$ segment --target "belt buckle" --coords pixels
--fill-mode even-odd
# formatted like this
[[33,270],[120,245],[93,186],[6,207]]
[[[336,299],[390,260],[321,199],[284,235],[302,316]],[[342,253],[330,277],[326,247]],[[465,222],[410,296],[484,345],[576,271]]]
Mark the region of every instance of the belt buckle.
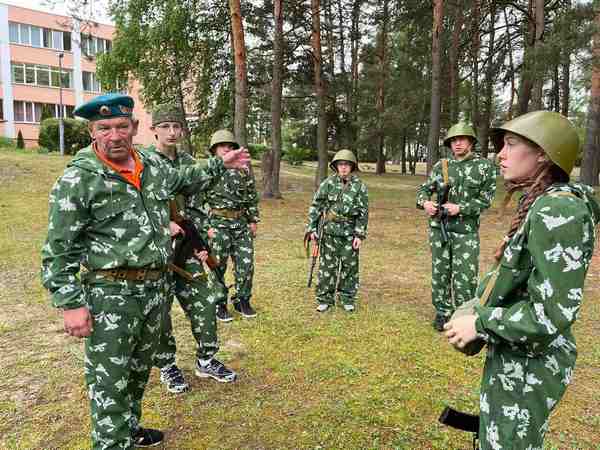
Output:
[[135,279],[138,281],[143,281],[145,280],[148,273],[148,269],[138,269],[136,274]]

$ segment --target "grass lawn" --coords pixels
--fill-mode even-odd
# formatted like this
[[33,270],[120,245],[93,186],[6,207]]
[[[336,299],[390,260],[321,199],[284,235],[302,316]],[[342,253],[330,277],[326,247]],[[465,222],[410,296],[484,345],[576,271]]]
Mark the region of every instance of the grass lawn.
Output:
[[[259,314],[255,320],[240,320],[218,326],[222,345],[219,357],[240,373],[239,382],[225,385],[193,377],[195,345],[187,322],[179,306],[173,309],[179,361],[193,387],[189,394],[177,396],[167,394],[153,369],[145,399],[143,424],[167,431],[165,449],[470,449],[470,436],[443,428],[436,421],[445,404],[470,412],[478,411],[478,393],[483,357],[467,358],[452,350],[430,326],[430,259],[424,215],[414,208],[415,187],[423,181],[423,176],[363,174],[371,195],[369,238],[361,251],[361,284],[358,312],[349,315],[338,308],[322,315],[315,312],[314,293],[305,287],[307,263],[301,244],[306,214],[312,194],[313,172],[309,167],[282,166],[283,201],[262,201],[262,219],[256,244],[256,270],[253,302]],[[40,251],[47,229],[47,194],[68,160],[59,156],[0,150],[0,423],[0,449],[80,449],[89,447],[89,410],[83,378],[83,341],[63,335],[61,314],[52,308],[39,279]],[[600,449],[600,261],[595,257],[588,275],[584,305],[576,329],[580,354],[573,383],[551,421],[547,449]],[[494,208],[483,217],[481,270],[491,265],[491,256],[511,218]],[[260,165],[255,170],[260,180]]]

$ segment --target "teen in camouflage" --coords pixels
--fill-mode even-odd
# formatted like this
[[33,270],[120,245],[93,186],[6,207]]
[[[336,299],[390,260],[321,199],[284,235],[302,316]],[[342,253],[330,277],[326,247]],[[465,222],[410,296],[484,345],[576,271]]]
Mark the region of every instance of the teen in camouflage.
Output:
[[519,188],[525,190],[508,232],[496,254],[497,264],[482,280],[476,296],[488,300],[475,307],[475,313],[451,320],[445,327],[448,341],[460,349],[479,338],[487,341],[488,348],[480,394],[480,444],[482,450],[518,449],[542,450],[550,414],[562,397],[572,378],[577,352],[575,340],[571,329],[581,306],[584,282],[594,248],[595,226],[600,218],[600,209],[590,187],[567,183],[579,148],[577,133],[571,123],[557,112],[535,111],[516,118],[494,131],[502,173],[508,184],[509,192]]
[[[429,217],[430,231],[429,235],[432,255],[432,301],[436,314],[433,324],[438,331],[443,331],[443,326],[455,309],[474,296],[477,283],[480,245],[479,234],[480,214],[490,206],[495,194],[496,184],[496,169],[490,161],[473,153],[473,147],[476,142],[476,136],[472,128],[468,124],[459,123],[450,128],[443,144],[451,149],[455,158],[440,160],[433,168],[427,180],[417,191],[417,207],[425,210]],[[438,207],[445,208],[448,216],[446,229],[448,233],[448,241],[444,243],[439,222],[436,218]],[[447,204],[439,205],[431,200],[432,194],[442,192],[447,185],[450,186]]]
[[[223,279],[227,268],[228,258],[232,258],[235,283],[235,293],[232,299],[234,308],[244,317],[252,318],[257,315],[251,305],[252,287],[254,271],[254,240],[259,222],[258,197],[253,175],[247,170],[227,170],[221,180],[204,193],[193,198],[192,203],[198,207],[206,207],[209,211],[209,220],[205,229],[210,241],[211,248],[220,265],[220,278]],[[212,155],[222,156],[240,147],[232,133],[227,130],[218,130],[212,135],[209,150]],[[224,322],[234,320],[227,308],[227,291],[217,300],[217,319]]]
[[212,158],[206,167],[196,165],[186,166],[177,171],[160,164],[146,152],[132,148],[132,140],[138,125],[132,118],[133,101],[130,97],[118,94],[107,94],[95,98],[75,110],[75,114],[88,120],[93,141],[92,145],[78,152],[54,186],[50,195],[48,236],[42,251],[42,282],[51,293],[53,305],[63,310],[65,332],[75,337],[85,337],[85,377],[89,392],[92,428],[92,445],[95,450],[129,449],[138,446],[156,445],[164,439],[161,432],[140,427],[142,397],[157,349],[162,317],[169,287],[166,268],[171,258],[171,238],[169,228],[169,198],[180,192],[190,194],[207,188],[229,168],[245,167],[249,161],[248,152],[233,152],[223,158]]
[[338,294],[345,311],[354,311],[357,292],[359,287],[359,250],[367,235],[368,217],[368,194],[367,187],[356,174],[358,167],[355,155],[349,150],[339,150],[329,165],[336,173],[323,181],[316,192],[309,210],[306,232],[310,235],[312,240],[317,239],[317,231],[320,221],[324,221],[323,235],[320,244],[321,253],[319,259],[318,283],[316,289],[317,310],[322,313],[335,304],[335,298]]
[[[215,277],[205,271],[202,262],[207,256],[206,251],[187,260],[183,269],[192,276],[194,280],[189,280],[176,273],[172,274],[172,282],[173,292],[189,320],[192,333],[198,345],[196,364],[196,375],[200,377],[210,377],[221,382],[235,381],[236,373],[214,358],[219,348],[218,344],[216,318],[216,300],[223,295],[224,287]],[[152,112],[152,128],[158,144],[147,149],[161,162],[175,169],[190,165],[196,164],[196,160],[186,152],[178,151],[177,145],[183,135],[183,113],[177,106],[170,104],[156,105]],[[169,296],[166,306],[161,343],[156,355],[155,364],[161,371],[161,381],[166,385],[168,392],[179,393],[187,391],[189,387],[181,370],[176,363],[176,342],[172,327],[171,312],[173,297]],[[192,221],[198,230],[204,229],[208,218],[204,209],[194,207],[185,196],[180,194],[175,199],[179,216]],[[170,228],[174,238],[183,231],[171,217]]]

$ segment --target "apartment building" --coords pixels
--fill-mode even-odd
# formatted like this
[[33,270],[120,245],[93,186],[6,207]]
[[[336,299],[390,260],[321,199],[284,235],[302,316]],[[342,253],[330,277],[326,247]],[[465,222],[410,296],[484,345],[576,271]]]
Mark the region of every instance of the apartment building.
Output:
[[[21,132],[28,147],[37,145],[40,122],[43,110],[58,117],[60,113],[61,94],[65,117],[72,117],[73,109],[103,92],[96,75],[96,59],[99,54],[110,52],[114,27],[98,23],[81,23],[69,17],[0,3],[0,136],[15,138]],[[139,85],[133,80],[127,88],[127,93],[134,98],[136,104],[134,113],[140,121],[140,128],[134,143],[147,145],[153,142],[153,136],[149,129],[151,119],[138,97]]]

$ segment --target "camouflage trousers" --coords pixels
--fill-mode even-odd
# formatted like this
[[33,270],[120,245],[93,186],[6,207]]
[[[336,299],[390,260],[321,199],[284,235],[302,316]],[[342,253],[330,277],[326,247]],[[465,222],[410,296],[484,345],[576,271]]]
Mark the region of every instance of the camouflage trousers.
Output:
[[316,290],[316,303],[334,305],[336,294],[339,294],[340,301],[344,304],[354,304],[359,286],[359,251],[352,249],[353,236],[341,237],[324,234],[319,261],[318,280]]
[[124,281],[112,282],[92,277],[84,283],[86,300],[93,318],[93,332],[85,341],[85,378],[90,398],[93,450],[133,449],[131,435],[138,427],[141,418],[142,398],[158,345],[164,306],[168,291],[168,281],[164,278],[158,281]]
[[223,295],[224,287],[216,279],[215,275],[205,273],[202,265],[194,258],[190,258],[186,263],[184,270],[191,274],[199,274],[197,281],[189,281],[176,274],[172,274],[172,293],[165,305],[164,312],[163,328],[159,348],[155,360],[155,366],[159,368],[165,368],[175,364],[177,348],[172,326],[171,311],[174,297],[176,297],[191,324],[191,331],[198,345],[197,357],[203,359],[210,359],[219,350],[217,334],[216,313],[216,302]]
[[510,449],[517,450],[543,450],[544,436],[548,429],[550,414],[562,397],[572,377],[575,360],[575,353],[568,353],[562,349],[534,357],[512,351],[507,345],[497,345],[489,344],[481,386],[480,401],[480,450]]
[[[252,293],[252,289],[254,269],[254,251],[253,238],[247,225],[244,221],[239,228],[229,228],[221,227],[215,228],[216,234],[210,241],[211,248],[220,265],[219,269],[219,276],[222,281],[227,269],[228,257],[232,258],[236,292],[232,300],[236,302],[242,299],[250,299]],[[217,303],[227,303],[227,294],[226,290]]]
[[480,246],[478,233],[458,234],[460,233],[449,232],[449,241],[443,245],[440,228],[430,228],[430,244],[432,255],[432,303],[438,314],[450,316],[458,306],[473,298],[476,291],[478,280],[479,252]]

